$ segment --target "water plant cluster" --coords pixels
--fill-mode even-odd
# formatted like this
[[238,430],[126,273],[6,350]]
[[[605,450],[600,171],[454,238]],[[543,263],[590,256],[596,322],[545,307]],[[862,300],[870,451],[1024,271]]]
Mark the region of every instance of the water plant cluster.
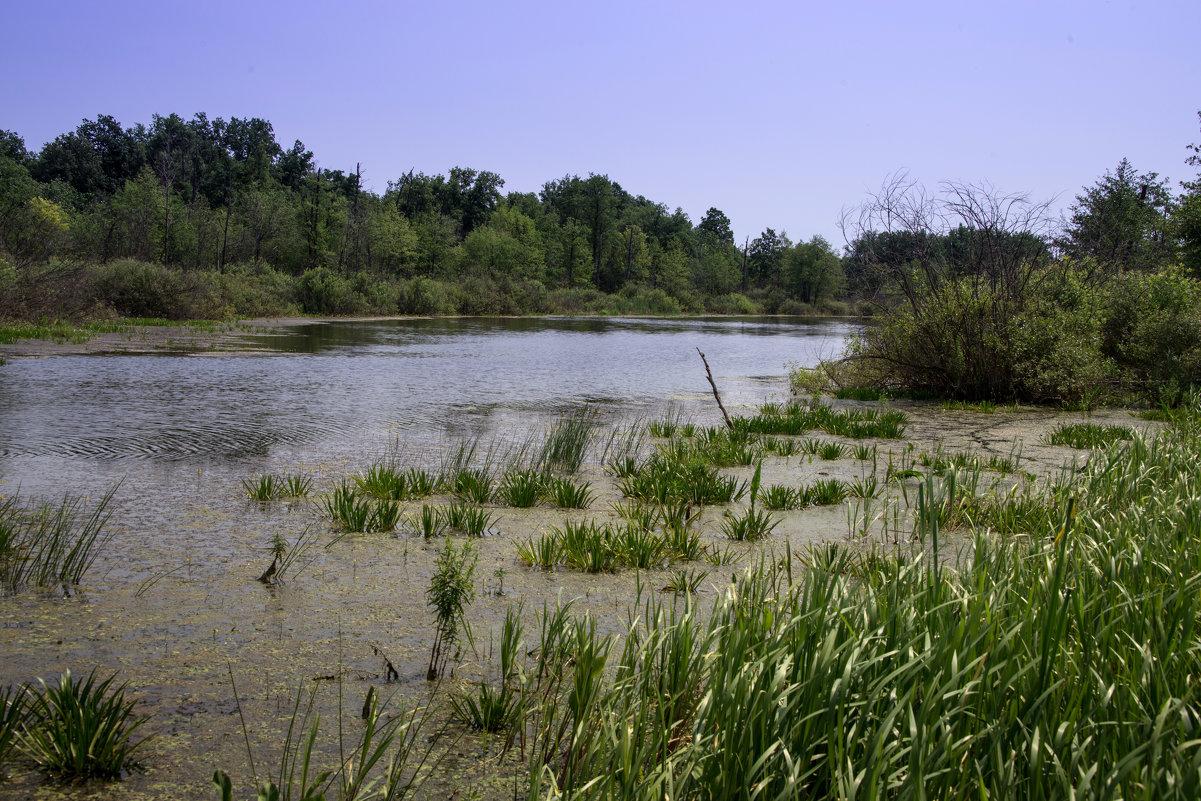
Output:
[[674,507],[629,509],[621,522],[599,523],[595,520],[569,521],[546,532],[517,543],[517,556],[524,564],[546,570],[561,566],[592,573],[611,572],[622,566],[643,569],[660,567],[671,559],[696,559],[705,555],[696,521],[697,515],[687,506],[678,505]]
[[16,494],[0,499],[0,590],[14,592],[24,587],[69,587],[80,583],[82,577],[95,561],[112,536],[103,529],[109,520],[108,506],[115,491],[115,486],[88,510],[83,497],[65,496],[57,505],[48,503],[26,503]]
[[[931,473],[922,485],[916,533],[921,548],[867,551],[829,542],[802,565],[787,551],[741,573],[709,614],[699,614],[688,601],[649,600],[621,639],[599,635],[588,617],[568,621],[563,607],[542,611],[537,663],[510,669],[521,695],[508,718],[523,737],[530,797],[611,798],[713,797],[820,798],[920,796],[945,798],[1194,797],[1201,789],[1201,700],[1195,679],[1201,669],[1201,642],[1195,625],[1201,612],[1201,529],[1195,461],[1201,448],[1201,414],[1196,411],[1159,437],[1111,444],[1079,474],[1027,492],[1049,511],[1025,538],[998,536],[975,522],[971,548],[955,563],[937,555],[942,519],[935,509],[971,493]],[[576,659],[555,664],[562,652]]]
[[73,678],[68,669],[53,683],[39,679],[36,683],[0,688],[0,777],[7,766],[23,761],[60,780],[106,779],[115,778],[140,766],[137,758],[148,738],[137,738],[137,730],[147,719],[134,714],[135,701],[125,696],[126,684],[115,684],[115,675],[102,680],[93,672],[85,678]]
[[855,439],[869,438],[898,439],[904,436],[905,418],[903,413],[894,409],[867,407],[837,408],[819,403],[805,403],[795,400],[783,405],[766,404],[757,415],[732,418],[734,430],[763,435],[801,435],[813,429],[820,429],[830,434]]

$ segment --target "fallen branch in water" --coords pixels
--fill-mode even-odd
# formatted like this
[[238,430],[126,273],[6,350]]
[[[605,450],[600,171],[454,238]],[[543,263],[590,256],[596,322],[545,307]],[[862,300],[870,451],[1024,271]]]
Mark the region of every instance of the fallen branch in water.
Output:
[[707,377],[712,389],[713,394],[727,426],[733,429],[733,424],[725,408],[714,380],[711,371],[704,353],[697,347],[697,351],[700,356],[705,367]]

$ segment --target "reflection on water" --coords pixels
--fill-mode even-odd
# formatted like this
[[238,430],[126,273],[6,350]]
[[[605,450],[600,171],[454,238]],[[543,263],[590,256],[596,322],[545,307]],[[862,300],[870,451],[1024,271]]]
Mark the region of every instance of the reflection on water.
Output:
[[779,381],[789,360],[809,364],[838,352],[852,326],[844,322],[776,318],[700,319],[556,318],[487,319],[467,318],[322,323],[306,324],[255,337],[259,353],[218,356],[69,356],[14,361],[0,371],[0,457],[46,457],[100,459],[131,457],[159,459],[264,458],[280,447],[299,446],[321,450],[387,432],[410,431],[418,437],[473,435],[554,415],[583,404],[630,414],[667,403],[703,399],[709,390],[695,349],[704,350],[724,393],[732,403],[762,400],[768,390],[762,381]]

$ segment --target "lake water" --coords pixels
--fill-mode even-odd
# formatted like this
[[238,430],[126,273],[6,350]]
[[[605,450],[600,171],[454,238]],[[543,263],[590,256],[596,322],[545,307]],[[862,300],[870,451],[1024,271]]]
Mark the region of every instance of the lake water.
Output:
[[839,321],[790,318],[597,319],[565,318],[493,319],[473,318],[314,323],[246,337],[247,352],[217,355],[149,355],[67,356],[15,360],[0,368],[0,481],[37,493],[92,486],[169,461],[171,468],[229,466],[243,473],[300,462],[363,458],[394,440],[419,448],[462,437],[500,437],[541,425],[585,405],[605,417],[653,416],[673,407],[717,415],[697,348],[706,354],[727,405],[758,403],[786,392],[786,362],[809,364],[837,354],[854,325]]

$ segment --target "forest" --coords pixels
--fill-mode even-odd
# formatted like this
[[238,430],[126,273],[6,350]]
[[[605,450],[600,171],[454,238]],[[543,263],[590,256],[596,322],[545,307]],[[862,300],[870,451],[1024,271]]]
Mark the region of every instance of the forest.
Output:
[[269,120],[209,118],[201,112],[188,121],[175,113],[126,127],[107,114],[86,121],[33,153],[16,132],[0,131],[0,318],[76,318],[102,310],[133,317],[205,318],[296,313],[319,314],[730,313],[845,313],[842,259],[821,237],[795,243],[771,228],[738,242],[727,215],[713,207],[695,225],[684,212],[629,192],[606,175],[568,176],[546,182],[539,193],[504,193],[505,180],[495,172],[459,167],[435,176],[412,171],[388,182],[382,195],[365,189],[362,164],[349,171],[322,168],[300,140],[287,149],[277,142]]

